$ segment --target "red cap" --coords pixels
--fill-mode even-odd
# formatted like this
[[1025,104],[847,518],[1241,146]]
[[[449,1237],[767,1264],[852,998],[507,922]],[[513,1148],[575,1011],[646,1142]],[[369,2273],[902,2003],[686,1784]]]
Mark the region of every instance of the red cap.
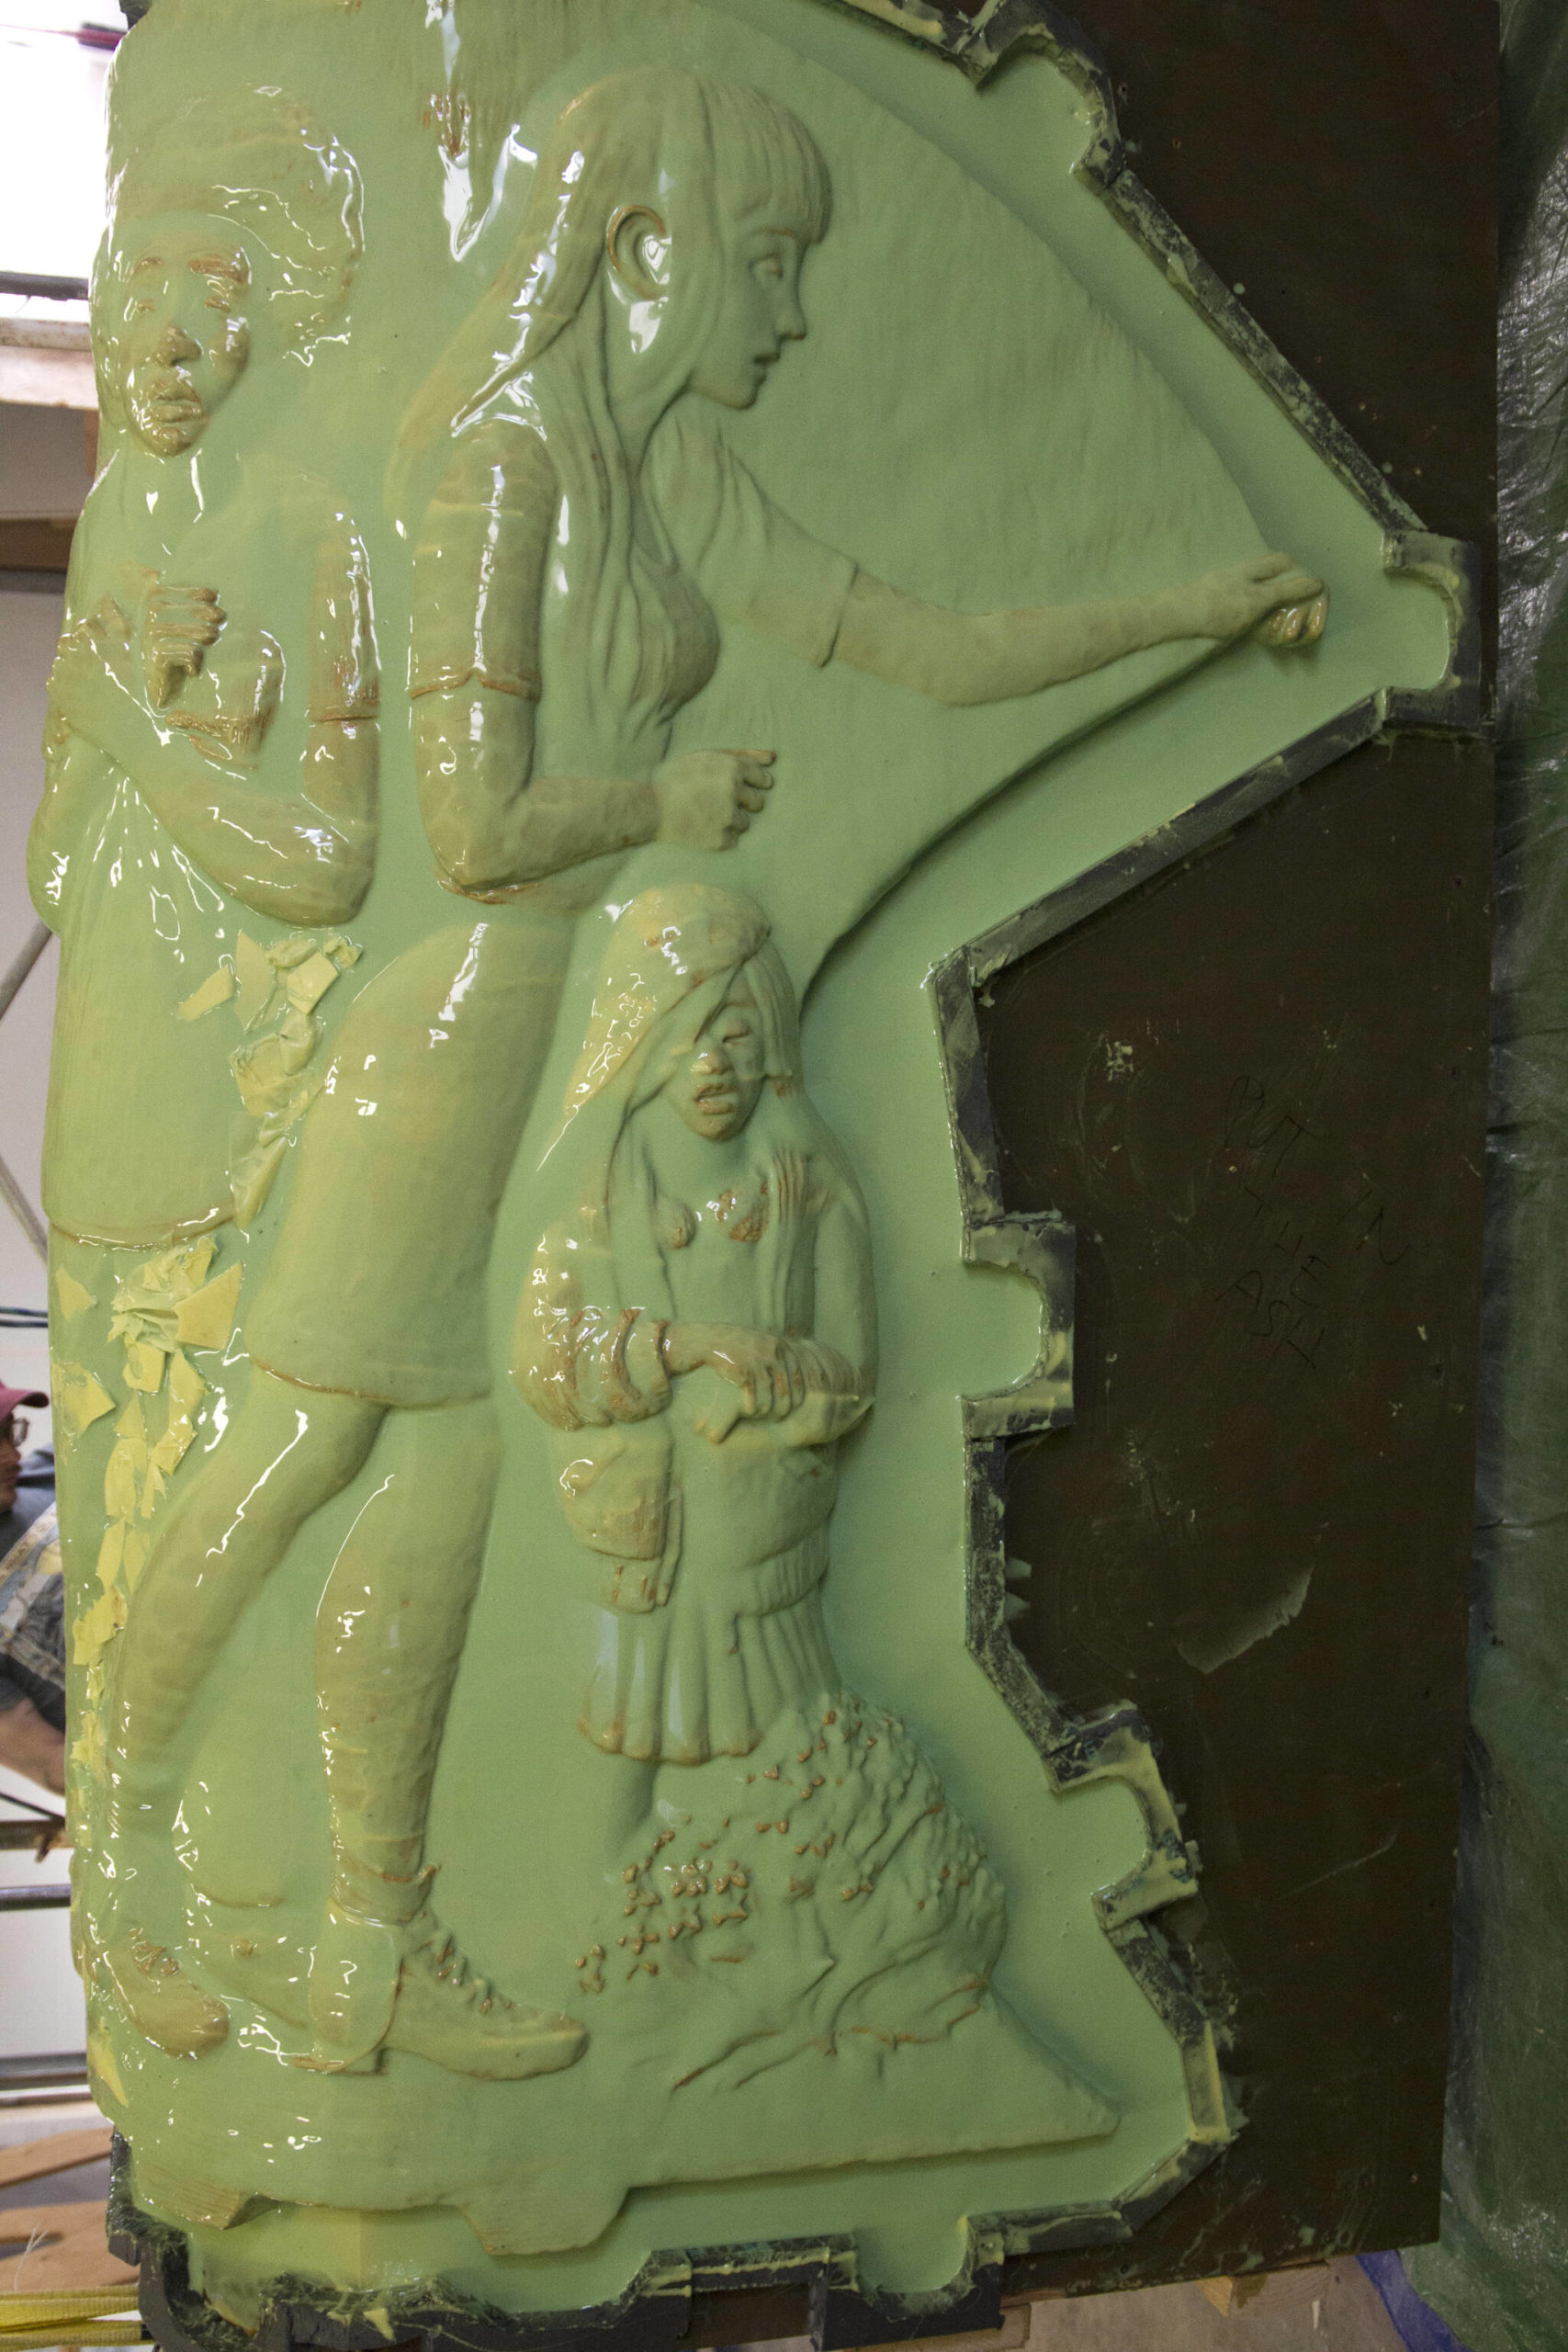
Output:
[[45,1392],[17,1388],[0,1384],[0,1423],[6,1421],[19,1406],[39,1407],[47,1406],[51,1400]]

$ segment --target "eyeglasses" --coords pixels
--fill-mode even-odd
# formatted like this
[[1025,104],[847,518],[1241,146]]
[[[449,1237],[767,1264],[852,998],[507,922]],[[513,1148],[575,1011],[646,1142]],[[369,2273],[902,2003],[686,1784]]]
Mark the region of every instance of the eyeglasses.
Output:
[[29,1432],[30,1423],[26,1416],[14,1413],[6,1423],[0,1426],[0,1437],[8,1436],[19,1450],[25,1443]]

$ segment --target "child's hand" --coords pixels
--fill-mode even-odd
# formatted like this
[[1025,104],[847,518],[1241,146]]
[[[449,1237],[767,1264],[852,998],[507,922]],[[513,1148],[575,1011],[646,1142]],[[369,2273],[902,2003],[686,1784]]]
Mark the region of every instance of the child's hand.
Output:
[[667,1328],[661,1351],[667,1371],[677,1375],[707,1365],[735,1392],[735,1412],[727,1419],[710,1415],[705,1426],[716,1443],[738,1419],[782,1419],[803,1402],[807,1392],[806,1373],[799,1350],[788,1338],[745,1326],[677,1321]]

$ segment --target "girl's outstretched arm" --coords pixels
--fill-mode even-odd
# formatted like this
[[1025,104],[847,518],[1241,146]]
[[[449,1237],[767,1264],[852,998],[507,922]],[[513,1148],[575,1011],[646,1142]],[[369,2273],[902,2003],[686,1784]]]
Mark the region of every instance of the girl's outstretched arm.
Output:
[[861,571],[853,581],[834,647],[835,659],[953,707],[1010,700],[1089,673],[1127,654],[1163,643],[1199,639],[1227,643],[1255,629],[1264,641],[1281,648],[1311,643],[1323,633],[1328,600],[1322,582],[1280,553],[1226,566],[1181,586],[1140,597],[967,615],[923,602]]

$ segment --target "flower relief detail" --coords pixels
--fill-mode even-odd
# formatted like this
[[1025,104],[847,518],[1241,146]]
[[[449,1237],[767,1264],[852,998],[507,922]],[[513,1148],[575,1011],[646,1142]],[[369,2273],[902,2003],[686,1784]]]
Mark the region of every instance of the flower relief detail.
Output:
[[668,2046],[671,2084],[681,2088],[705,2075],[732,2087],[811,2050],[835,2055],[845,2034],[891,2048],[936,2041],[979,2009],[1007,1931],[1005,1895],[976,1837],[947,1804],[939,1781],[902,1722],[852,1694],[781,1717],[741,1771],[729,1774],[724,1801],[737,1810],[710,1817],[665,1803],[619,1872],[623,1900],[605,1905],[587,1951],[574,1956],[581,1990],[639,2002],[625,2030]]

